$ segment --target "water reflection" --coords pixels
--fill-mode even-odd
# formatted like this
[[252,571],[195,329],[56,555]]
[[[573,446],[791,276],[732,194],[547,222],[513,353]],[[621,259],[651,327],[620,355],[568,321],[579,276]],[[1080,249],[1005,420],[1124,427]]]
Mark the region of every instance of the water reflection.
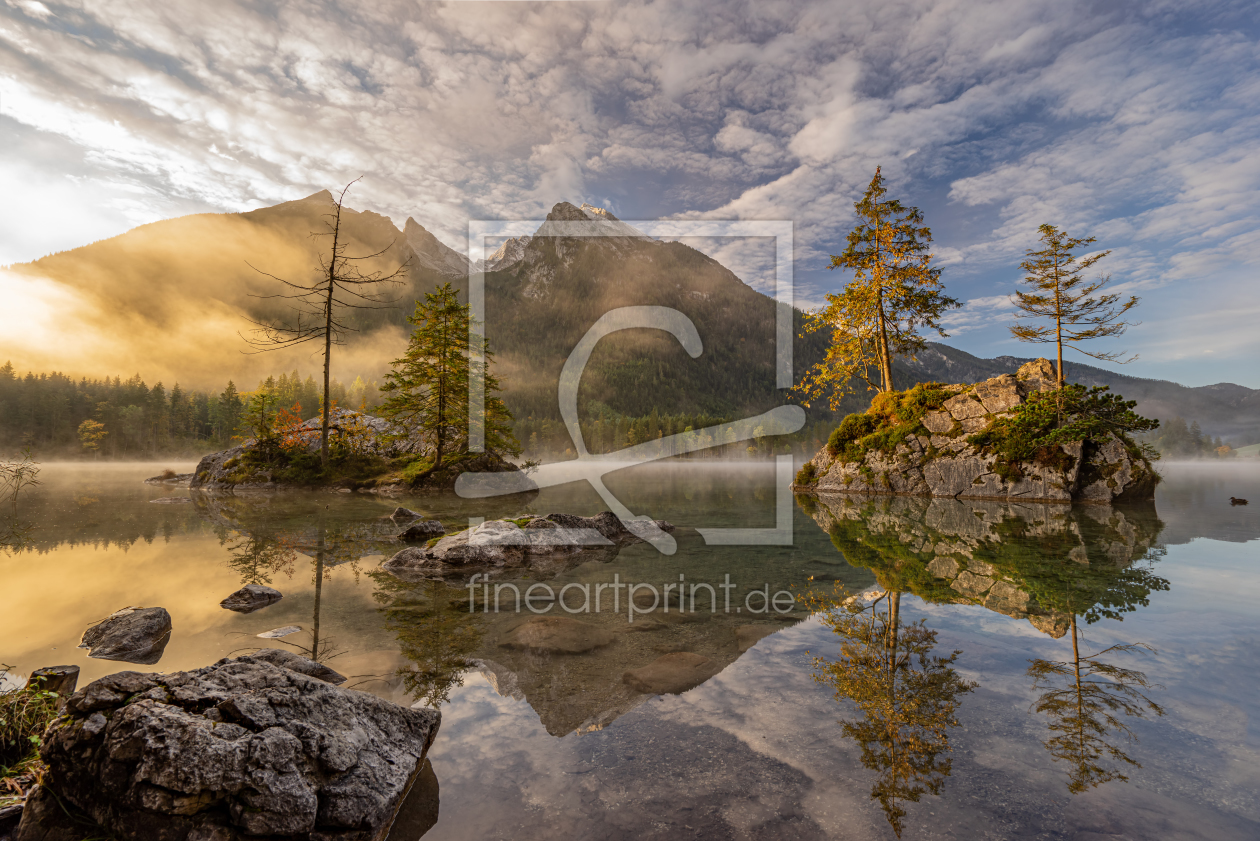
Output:
[[1153,648],[1143,643],[1112,645],[1093,655],[1081,656],[1076,618],[1073,614],[1071,621],[1072,661],[1032,660],[1027,673],[1033,680],[1034,689],[1047,689],[1035,702],[1035,711],[1049,717],[1052,736],[1043,742],[1056,762],[1063,761],[1068,765],[1069,791],[1075,795],[1112,780],[1127,781],[1128,777],[1119,770],[1121,763],[1134,768],[1142,767],[1122,749],[1122,741],[1136,742],[1135,735],[1122,717],[1143,717],[1149,712],[1161,717],[1165,711],[1145,693],[1152,687],[1143,672],[1104,662],[1102,657],[1144,652],[1155,653]]
[[870,797],[879,801],[897,837],[902,836],[903,801],[918,802],[925,792],[940,796],[951,769],[949,731],[959,725],[956,715],[960,696],[975,689],[977,684],[961,678],[953,667],[961,651],[944,656],[933,654],[938,632],[926,627],[924,620],[907,625],[900,619],[900,591],[879,594],[868,607],[860,597],[847,596],[846,590],[838,587],[835,596],[811,598],[811,608],[818,611],[822,623],[842,639],[839,658],[814,658],[814,680],[833,689],[837,700],[852,700],[862,718],[841,722],[844,735],[860,745],[864,767],[878,772]]
[[377,585],[373,597],[381,606],[387,626],[396,634],[401,652],[412,664],[396,673],[408,695],[427,706],[437,708],[448,700],[452,688],[463,684],[463,673],[477,665],[472,655],[480,648],[485,631],[476,614],[469,611],[469,602],[462,591],[454,591],[440,581],[406,582],[380,570],[368,574]]
[[1154,573],[1152,564],[1165,552],[1157,542],[1162,526],[1152,507],[1063,506],[899,497],[864,498],[847,496],[822,498],[802,497],[798,499],[850,564],[869,569],[884,589],[911,593],[930,603],[975,604],[1014,618],[1026,619],[1037,629],[1057,639],[1069,632],[1073,616],[1083,616],[1091,623],[1103,618],[1116,618],[1148,603],[1151,591],[1168,589],[1168,582]]
[[[1150,593],[1170,588],[1153,566],[1165,553],[1158,540],[1163,525],[1152,507],[1059,506],[894,497],[866,498],[846,496],[798,499],[850,564],[871,570],[887,594],[888,609],[879,614],[853,600],[823,620],[845,639],[841,659],[819,671],[841,696],[853,699],[867,715],[866,730],[846,723],[846,735],[869,738],[895,725],[894,660],[899,593],[909,592],[930,603],[973,604],[1028,622],[1056,640],[1070,633],[1071,660],[1033,659],[1026,673],[1039,695],[1032,709],[1047,717],[1050,736],[1043,742],[1055,761],[1068,764],[1069,790],[1076,794],[1112,780],[1127,781],[1120,768],[1141,766],[1123,750],[1135,737],[1125,719],[1164,712],[1146,692],[1153,688],[1143,672],[1106,661],[1155,650],[1142,642],[1116,643],[1094,654],[1082,654],[1078,621],[1122,620],[1124,615],[1148,604]],[[916,744],[928,753],[934,745],[947,746],[944,728],[951,720],[959,684],[949,668],[957,656],[926,658],[936,634],[921,625],[908,628],[903,650],[907,663],[918,644],[925,672],[919,683],[930,695],[924,706],[911,706],[939,724]],[[886,769],[878,753],[863,743],[863,763],[883,770],[875,791],[896,831],[900,832],[897,792],[914,801],[924,791],[938,792],[949,763],[934,765],[926,752],[918,766],[906,759],[906,767],[925,775],[924,782],[908,785],[892,770],[895,754],[887,747]],[[872,720],[862,698],[881,698],[884,692],[885,721]],[[930,696],[935,686],[946,692],[939,701]]]

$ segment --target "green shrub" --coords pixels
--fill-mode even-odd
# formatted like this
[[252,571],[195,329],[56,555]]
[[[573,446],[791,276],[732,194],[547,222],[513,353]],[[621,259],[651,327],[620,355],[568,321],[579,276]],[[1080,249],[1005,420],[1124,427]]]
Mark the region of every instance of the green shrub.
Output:
[[812,461],[806,462],[796,475],[796,485],[801,486],[812,484],[816,478],[816,474],[815,467]]
[[37,757],[41,744],[41,738],[48,725],[57,715],[58,694],[35,687],[29,687],[0,693],[0,776],[7,776],[19,766]]
[[1158,421],[1141,417],[1132,411],[1137,401],[1125,401],[1122,396],[1109,394],[1106,386],[1087,389],[1080,385],[1070,385],[1058,391],[1035,393],[1009,417],[995,419],[989,428],[967,439],[968,443],[987,453],[999,456],[993,470],[1009,482],[1024,475],[1020,464],[1030,462],[1064,471],[1071,469],[1076,460],[1061,445],[1078,441],[1096,445],[1102,444],[1115,434],[1132,453],[1135,448],[1127,433],[1158,428]]

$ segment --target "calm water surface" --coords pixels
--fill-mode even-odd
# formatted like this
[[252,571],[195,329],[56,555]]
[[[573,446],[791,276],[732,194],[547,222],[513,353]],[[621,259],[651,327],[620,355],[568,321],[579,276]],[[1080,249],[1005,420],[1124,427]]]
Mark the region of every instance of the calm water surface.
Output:
[[[315,653],[361,688],[404,704],[439,703],[444,717],[423,796],[430,801],[396,826],[392,838],[893,838],[906,838],[1260,839],[1260,608],[1260,461],[1227,465],[1168,465],[1153,508],[1074,508],[891,498],[800,499],[793,508],[792,546],[708,546],[696,528],[774,528],[775,495],[771,465],[672,464],[640,467],[607,476],[608,487],[634,511],[676,523],[677,553],[667,556],[646,545],[532,566],[491,583],[569,588],[566,605],[581,608],[582,586],[618,582],[718,584],[716,613],[704,588],[695,613],[655,610],[628,621],[626,601],[575,617],[607,630],[611,643],[582,654],[538,654],[501,645],[529,613],[516,614],[506,594],[496,615],[462,579],[402,581],[378,569],[398,547],[388,513],[401,504],[457,528],[470,518],[602,511],[601,499],[582,485],[548,489],[532,498],[480,501],[443,497],[381,499],[359,494],[199,495],[184,503],[154,503],[189,491],[140,483],[154,465],[48,465],[22,512],[34,526],[28,550],[0,556],[0,659],[18,676],[44,665],[79,664],[85,682],[125,668],[173,672],[267,645]],[[90,659],[76,644],[86,625],[127,605],[166,607],[174,619],[173,637],[157,666],[137,666]],[[799,592],[835,583],[852,593],[889,592],[836,632],[798,603],[765,614],[751,589]],[[622,677],[673,651],[703,655],[719,673],[681,695],[637,693]],[[219,600],[249,581],[282,590],[283,601],[245,616],[220,609]],[[256,635],[290,624],[301,630],[276,641]],[[888,636],[890,601],[897,605],[896,637]],[[1250,497],[1252,506],[1230,507],[1229,496]]]

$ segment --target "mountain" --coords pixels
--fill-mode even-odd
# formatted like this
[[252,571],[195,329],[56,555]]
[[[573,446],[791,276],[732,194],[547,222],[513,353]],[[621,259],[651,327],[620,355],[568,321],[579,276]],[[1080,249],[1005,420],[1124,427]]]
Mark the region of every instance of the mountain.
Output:
[[[717,261],[683,244],[651,240],[603,208],[557,203],[537,233],[505,242],[487,263],[485,276],[486,328],[508,404],[520,418],[558,419],[557,390],[561,368],[573,347],[600,317],[615,307],[649,305],[675,308],[693,320],[703,343],[703,353],[693,361],[674,337],[660,331],[639,329],[611,335],[599,342],[581,380],[581,403],[597,401],[617,413],[640,416],[653,412],[735,418],[755,414],[789,401],[775,386],[775,301],[745,284]],[[147,379],[218,390],[230,375],[245,389],[276,370],[314,370],[322,363],[313,346],[257,355],[246,354],[250,321],[286,316],[280,278],[306,282],[318,273],[319,251],[329,243],[318,236],[333,205],[329,191],[247,213],[199,214],[144,225],[115,237],[8,269],[42,292],[55,317],[37,343],[0,336],[0,360],[11,358],[19,369],[62,370],[78,378],[142,371]],[[341,237],[350,255],[373,255],[360,268],[387,271],[407,262],[406,281],[387,292],[397,300],[393,308],[346,311],[345,319],[354,330],[334,355],[334,376],[349,381],[358,373],[379,378],[403,351],[414,301],[447,281],[466,297],[469,262],[410,217],[400,231],[387,216],[344,208]],[[797,368],[822,356],[821,337],[796,341]],[[556,236],[559,222],[576,223],[591,237]]]
[[[0,357],[25,370],[62,370],[76,377],[144,372],[145,379],[197,388],[220,388],[229,375],[246,389],[275,370],[315,370],[320,364],[309,347],[250,356],[243,337],[253,327],[247,320],[285,315],[284,301],[262,297],[285,291],[276,277],[305,282],[318,272],[318,252],[328,241],[317,236],[333,208],[332,195],[325,190],[305,198],[245,213],[199,214],[145,224],[124,234],[6,269],[36,297],[32,309],[49,314],[42,330],[34,336],[0,336]],[[342,238],[351,256],[380,254],[362,264],[364,271],[390,270],[410,260],[406,283],[386,290],[399,304],[386,310],[353,310],[346,319],[356,331],[335,358],[334,376],[350,381],[359,373],[378,376],[405,346],[406,322],[416,296],[442,282],[465,279],[467,262],[410,218],[401,232],[386,216],[347,208],[343,211]]]
[[[518,241],[519,256],[513,260],[501,257],[498,269],[486,273],[486,334],[505,384],[504,399],[519,416],[558,417],[557,396],[560,373],[571,350],[598,319],[615,308],[635,306],[669,307],[686,315],[694,323],[704,347],[700,356],[693,360],[674,337],[660,330],[637,329],[610,334],[598,343],[584,371],[579,392],[580,405],[603,404],[622,415],[641,416],[653,412],[733,417],[750,416],[790,401],[775,386],[775,301],[750,287],[714,259],[684,244],[650,239],[605,210],[562,202],[556,205],[529,241]],[[820,335],[795,340],[794,352],[798,367],[820,358],[825,348]],[[589,237],[560,236],[557,223],[569,223]]]
[[[1084,364],[1066,362],[1067,381],[1088,386],[1108,385],[1113,392],[1137,402],[1136,412],[1145,416],[1167,421],[1175,417],[1198,422],[1206,434],[1235,440],[1238,444],[1260,441],[1260,391],[1227,382],[1192,388],[1168,381],[1134,377]],[[953,383],[974,383],[1000,374],[1013,373],[1031,358],[1003,356],[992,359],[983,359],[943,344],[929,343],[927,349],[914,360],[904,358],[897,361],[896,378],[909,384],[926,381]]]

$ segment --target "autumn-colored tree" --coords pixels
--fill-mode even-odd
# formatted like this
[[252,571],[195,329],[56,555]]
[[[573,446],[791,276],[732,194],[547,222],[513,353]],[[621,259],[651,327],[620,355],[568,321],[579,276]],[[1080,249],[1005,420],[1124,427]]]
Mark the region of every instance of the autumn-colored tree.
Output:
[[103,423],[90,419],[86,419],[78,426],[78,435],[82,446],[84,450],[98,454],[99,448],[102,441],[108,433]]
[[312,235],[331,239],[328,250],[319,254],[318,274],[307,282],[293,282],[265,272],[261,273],[280,282],[287,291],[256,297],[289,301],[294,313],[294,322],[250,320],[256,327],[248,343],[262,352],[291,347],[311,341],[320,341],[323,345],[324,376],[321,421],[321,463],[326,469],[329,461],[329,422],[331,407],[330,378],[332,346],[343,344],[345,334],[357,330],[339,316],[345,309],[373,309],[391,306],[394,302],[386,297],[380,287],[400,284],[407,267],[406,261],[389,273],[382,271],[365,272],[360,267],[362,263],[379,257],[391,248],[393,244],[375,253],[351,257],[341,231],[344,197],[354,180],[341,191],[325,221],[326,230]]
[[917,207],[904,207],[899,200],[884,200],[887,190],[879,167],[865,194],[854,206],[860,223],[848,236],[848,247],[842,255],[832,255],[829,268],[852,270],[853,278],[840,294],[827,294],[827,307],[807,315],[805,327],[807,333],[830,329],[833,338],[824,360],[808,370],[794,390],[808,401],[827,396],[832,409],[837,409],[841,398],[854,390],[853,380],[864,381],[869,389],[885,392],[893,390],[892,362],[895,355],[914,354],[926,345],[920,330],[931,329],[946,337],[939,320],[945,311],[960,304],[943,292],[939,267],[932,266],[931,233]]
[[[471,318],[469,304],[459,304],[456,291],[448,283],[426,294],[423,302],[417,301],[415,312],[408,320],[415,327],[405,354],[394,362],[380,390],[387,397],[379,410],[410,435],[419,434],[433,442],[432,462],[415,478],[418,482],[442,466],[444,457],[466,450],[470,423],[483,422],[485,450],[500,455],[518,456],[522,450],[511,430],[512,415],[498,395],[501,385],[489,369],[494,357],[487,347],[482,354],[484,361],[475,361],[471,354]],[[485,413],[483,418],[469,416],[469,383],[477,374],[482,377]]]
[[958,696],[974,690],[977,685],[960,677],[952,666],[961,652],[956,650],[946,657],[931,654],[938,635],[921,622],[905,625],[899,615],[900,592],[886,593],[867,605],[859,598],[849,596],[838,584],[834,596],[809,595],[809,606],[841,640],[840,656],[833,660],[823,657],[814,658],[814,681],[834,688],[836,700],[852,700],[862,717],[859,721],[841,721],[843,732],[861,747],[863,766],[879,772],[870,796],[879,801],[895,833],[900,837],[906,812],[900,801],[918,802],[923,793],[939,795],[951,770],[949,730],[957,726]]
[[1112,252],[1104,251],[1079,258],[1072,252],[1097,241],[1094,237],[1074,238],[1052,225],[1042,224],[1039,229],[1043,246],[1040,250],[1028,249],[1020,267],[1026,274],[1024,281],[1032,288],[1030,292],[1016,291],[1010,299],[1019,310],[1016,319],[1048,319],[1052,324],[1031,325],[1018,323],[1009,327],[1013,336],[1023,342],[1055,344],[1057,348],[1057,376],[1060,389],[1065,383],[1063,352],[1065,345],[1097,360],[1127,363],[1137,358],[1122,359],[1123,352],[1093,352],[1078,346],[1084,341],[1121,335],[1131,324],[1122,317],[1141,300],[1134,295],[1121,304],[1119,294],[1094,295],[1109,283],[1110,276],[1101,276],[1094,282],[1085,282],[1083,273]]

